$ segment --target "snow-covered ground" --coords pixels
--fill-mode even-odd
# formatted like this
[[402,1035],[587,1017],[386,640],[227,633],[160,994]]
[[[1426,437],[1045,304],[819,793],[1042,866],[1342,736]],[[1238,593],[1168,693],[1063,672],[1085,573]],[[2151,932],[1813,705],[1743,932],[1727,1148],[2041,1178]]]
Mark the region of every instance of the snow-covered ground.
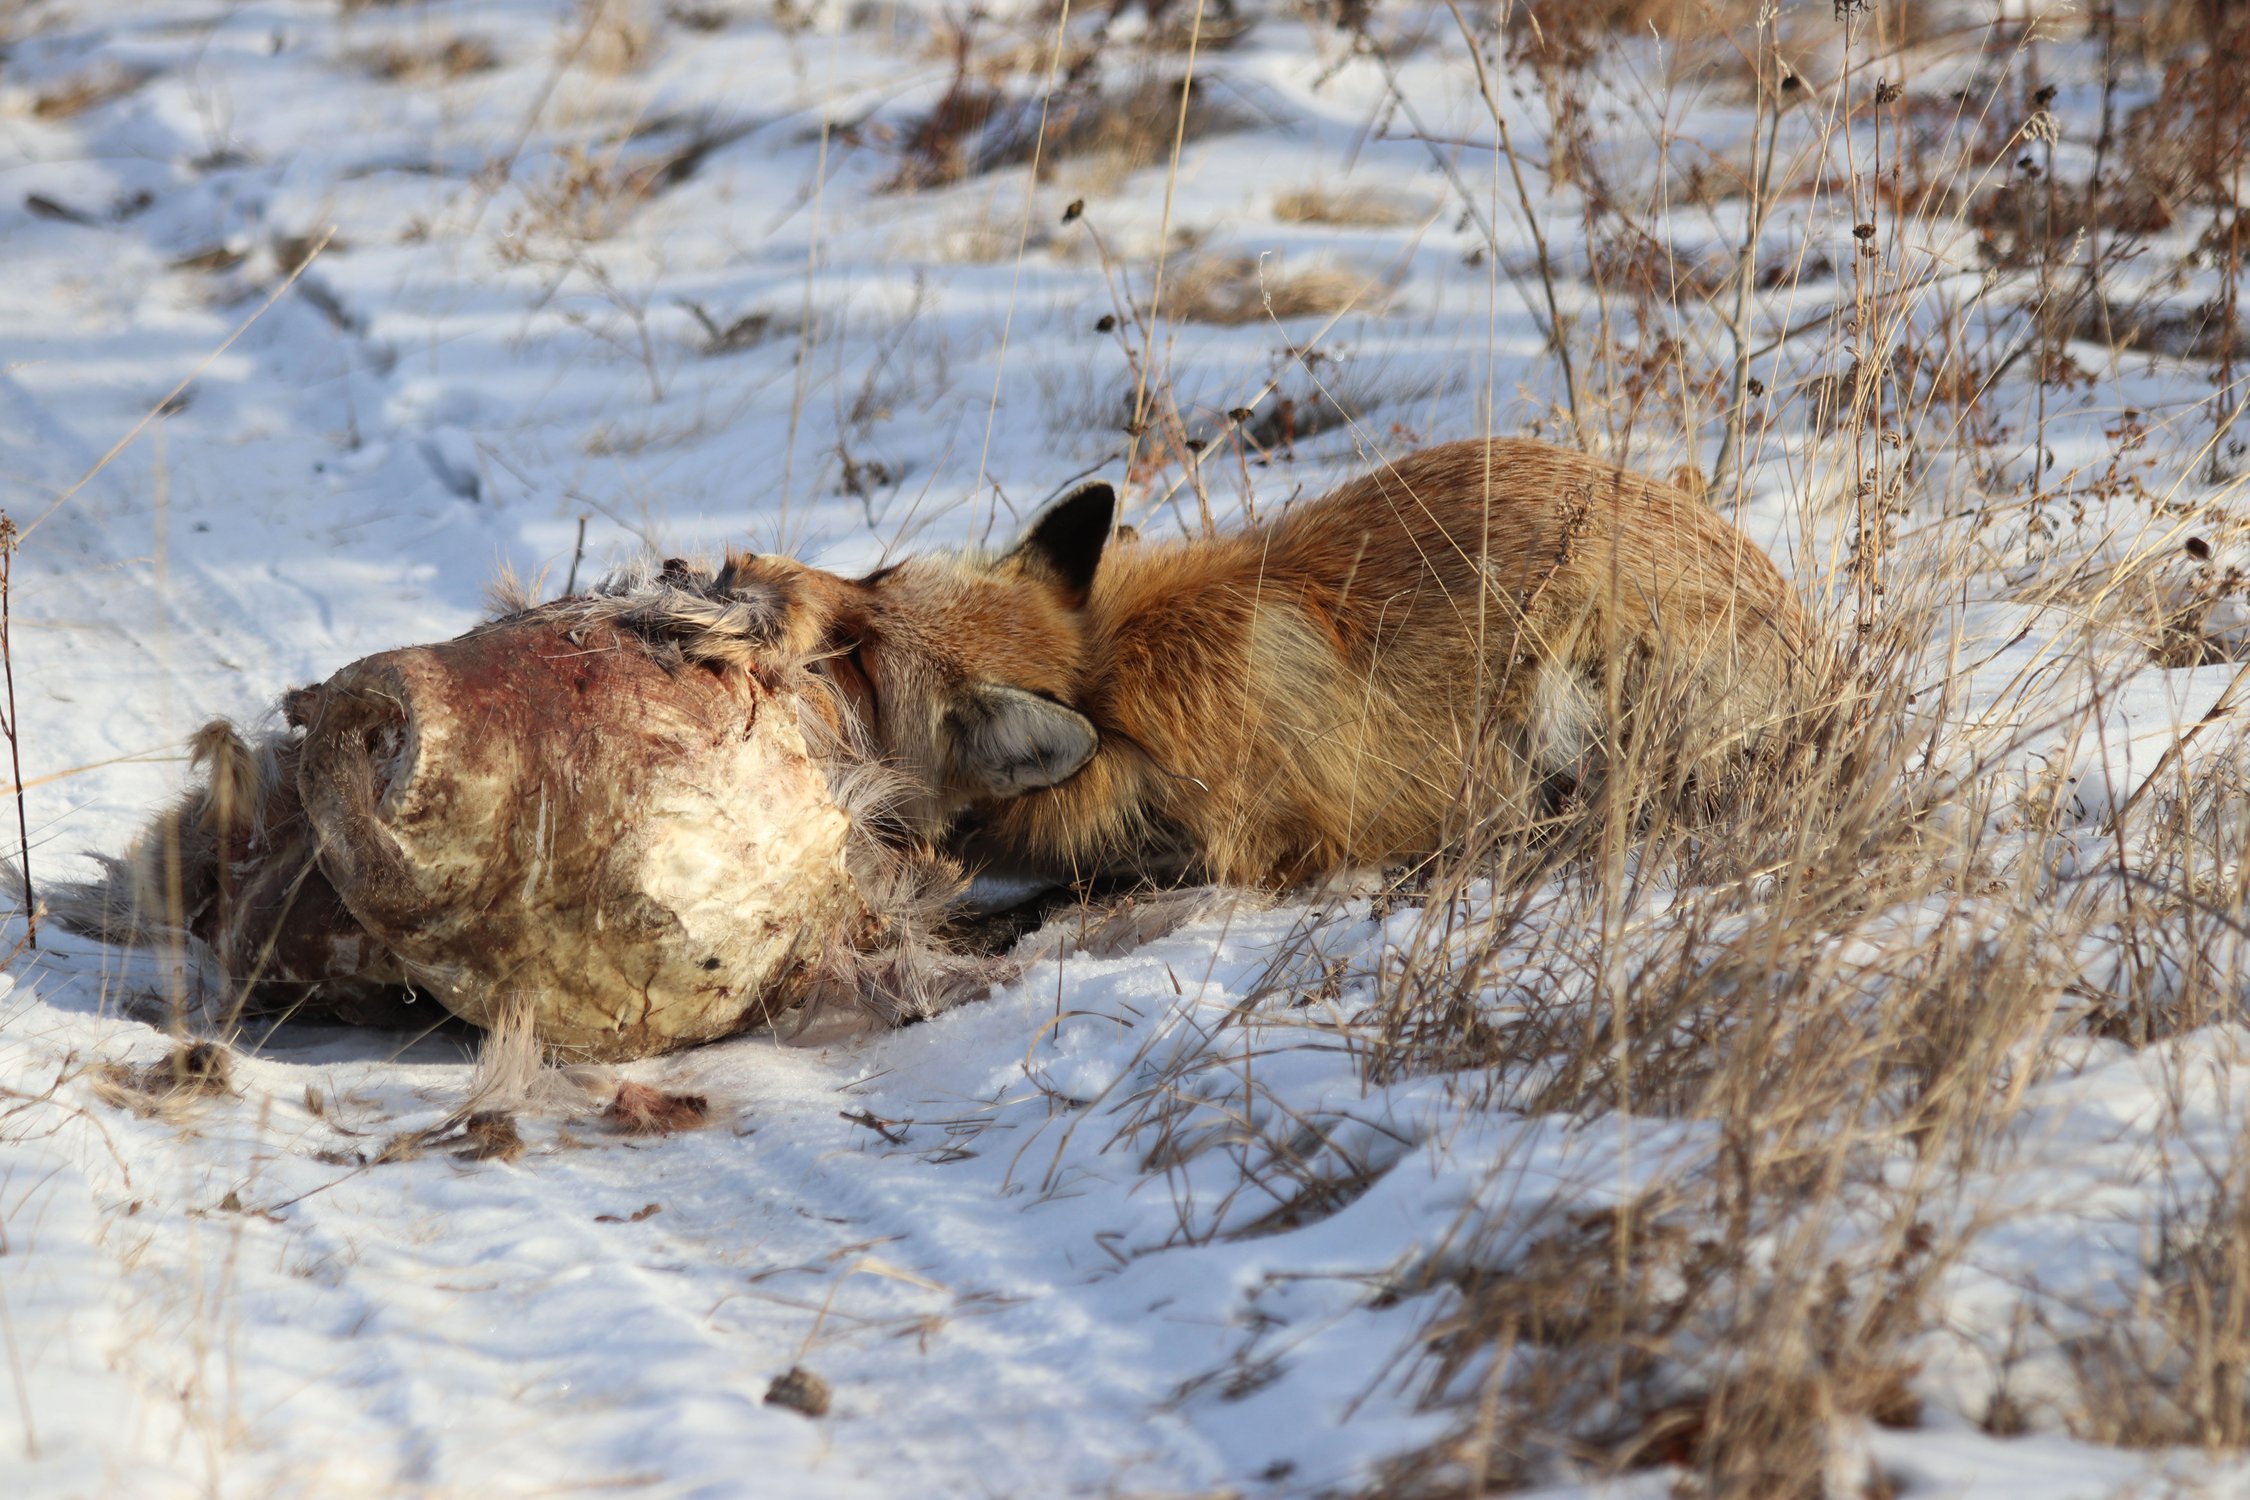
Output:
[[[1101,19],[917,5],[515,0],[43,0],[0,14],[0,505],[22,530],[9,599],[34,874],[81,875],[182,782],[186,734],[214,715],[266,723],[277,694],[375,649],[458,634],[505,569],[560,587],[624,555],[750,544],[854,568],[910,548],[1000,539],[1057,484],[1106,465],[1142,529],[1199,526],[1197,494],[1136,395],[1171,392],[1220,519],[1317,491],[1378,452],[1490,430],[1558,430],[1537,256],[1447,10],[1379,14],[1380,66],[1315,9],[1240,5],[1247,33],[1194,53],[1199,103],[1175,173],[1099,140],[930,185],[929,111],[993,73],[1035,115],[1038,79],[1072,73]],[[241,1039],[226,1092],[152,1104],[116,1079],[165,1055],[176,972],[48,929],[0,980],[0,1494],[15,1496],[765,1495],[1314,1495],[1378,1491],[1473,1418],[1479,1369],[1434,1387],[1434,1338],[1481,1266],[1724,1172],[1735,1145],[1717,1118],[1552,1104],[1534,1079],[1378,1065],[1386,965],[1426,941],[1426,911],[1358,897],[1313,905],[1220,893],[1162,938],[1043,964],[993,997],[895,1034],[766,1034],[567,1080],[517,1119],[526,1150],[473,1160],[450,1140],[383,1155],[468,1097],[474,1041],[295,1025]],[[2106,1446],[2083,1417],[2087,1336],[2143,1307],[2176,1226],[2250,1171],[2238,1122],[2250,1081],[2238,876],[2215,870],[2198,1024],[2156,1041],[2083,1025],[2140,929],[2054,913],[2055,1019],[1993,1072],[2008,1108],[1974,1160],[1915,1167],[1901,1135],[1814,1246],[1854,1276],[1899,1193],[1946,1255],[1903,1359],[1913,1419],[1835,1423],[1832,1492],[2000,1497],[2250,1493],[2250,1461],[2185,1449]],[[2205,587],[2198,624],[2221,659],[2169,670],[2088,627],[2083,567],[2165,559],[2131,575],[2165,607],[2239,561],[2223,502],[2196,474],[2210,362],[2079,349],[2091,376],[2051,397],[2059,498],[1976,534],[1977,572],[1952,575],[1949,732],[2006,745],[1981,778],[2067,809],[2043,868],[2109,858],[2103,821],[2235,682],[2240,580]],[[1914,453],[1930,480],[1898,527],[1905,556],[2026,475],[2034,398],[2002,380],[2006,298],[1956,222],[1885,263],[1995,339],[1991,432]],[[1805,498],[1839,490],[1802,383],[1840,354],[1841,334],[1778,347],[1737,515],[1809,594],[1850,610],[1845,528]],[[1635,40],[1593,75],[1590,131],[1621,178],[1651,182],[1655,117],[1675,158],[1741,164],[1755,135],[1741,80]],[[1578,329],[1632,322],[1589,289],[1584,184],[1547,182],[1549,105],[1495,57],[1498,84]],[[1815,195],[1777,205],[1762,244],[1830,267],[1760,291],[1769,336],[1850,296],[1851,214]],[[1490,1014],[1603,1002],[1612,975],[1577,971],[1560,897],[1471,986]],[[1191,64],[1131,11],[1085,70],[1142,115],[1179,108],[1133,87]],[[1614,373],[1586,391],[1612,452],[1668,472],[1685,446]],[[674,1136],[625,1136],[597,1117],[621,1077],[709,1099],[712,1123]],[[1908,76],[1928,98],[2002,89],[2021,52],[1937,42]],[[2092,139],[2097,77],[2074,30],[2047,51],[2065,162]],[[1137,326],[1164,245],[1175,299],[1210,285],[1281,315]],[[1666,1495],[1672,1469],[1604,1477],[1551,1441],[1534,1480],[1556,1494]],[[1654,216],[1686,257],[1733,255],[1743,209],[1727,198]],[[1903,931],[1982,921],[1966,893],[1885,917]],[[796,1367],[833,1391],[818,1418],[764,1398]],[[1801,7],[1807,75],[1837,62],[1824,4]],[[2119,269],[2186,305],[2211,287],[2133,263]],[[1311,272],[1328,299],[1299,316],[1280,293]],[[2223,718],[2194,747],[2222,762],[2236,734]],[[1814,127],[1787,115],[1785,164]],[[1354,419],[1314,434],[1324,398]]]

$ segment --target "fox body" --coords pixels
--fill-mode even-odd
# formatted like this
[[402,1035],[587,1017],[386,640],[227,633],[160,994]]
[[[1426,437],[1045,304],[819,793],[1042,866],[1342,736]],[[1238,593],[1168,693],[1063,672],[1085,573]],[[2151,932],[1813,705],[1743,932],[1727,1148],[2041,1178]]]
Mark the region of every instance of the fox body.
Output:
[[1747,750],[1804,705],[1815,639],[1791,590],[1757,547],[1691,495],[1578,454],[1526,440],[1440,446],[1396,461],[1264,523],[1206,540],[1113,543],[1115,497],[1106,484],[1083,485],[1049,506],[1005,555],[922,555],[853,581],[772,557],[736,558],[729,571],[788,585],[795,629],[826,638],[829,670],[876,742],[915,787],[908,819],[984,862],[1064,879],[1135,874],[1275,885],[1431,853],[1460,839],[1489,808],[1493,769],[1512,770],[1526,789],[1587,774],[1662,689],[1687,717],[1693,775]]

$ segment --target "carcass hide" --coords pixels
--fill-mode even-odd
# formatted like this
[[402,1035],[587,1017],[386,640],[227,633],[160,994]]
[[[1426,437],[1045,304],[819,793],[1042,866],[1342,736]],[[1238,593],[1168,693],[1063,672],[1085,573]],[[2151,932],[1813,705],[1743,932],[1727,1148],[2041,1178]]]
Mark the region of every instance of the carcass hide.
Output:
[[417,992],[482,1027],[521,1005],[542,1041],[564,1055],[602,1060],[638,1056],[739,1031],[809,1000],[849,994],[887,1017],[930,1010],[976,984],[975,964],[932,947],[922,930],[951,887],[951,868],[883,838],[884,775],[862,751],[824,681],[808,670],[786,598],[768,586],[736,587],[731,574],[668,564],[573,598],[517,612],[451,642],[373,655],[284,700],[288,729],[252,743],[221,723],[197,738],[206,781],[108,866],[107,880],[58,892],[52,904],[65,924],[118,942],[145,942],[168,931],[196,938],[237,995],[267,1006],[312,1004],[351,1020],[385,1020]]

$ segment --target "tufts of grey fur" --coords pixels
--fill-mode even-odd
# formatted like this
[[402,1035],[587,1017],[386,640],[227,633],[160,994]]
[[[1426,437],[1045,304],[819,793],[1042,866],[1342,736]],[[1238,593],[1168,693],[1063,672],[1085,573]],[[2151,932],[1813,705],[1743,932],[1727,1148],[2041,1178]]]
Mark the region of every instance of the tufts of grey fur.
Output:
[[44,884],[38,897],[43,913],[64,930],[118,947],[152,946],[177,938],[185,922],[157,922],[162,907],[155,899],[154,883],[135,854],[150,838],[146,832],[124,856],[90,855],[102,867],[99,879]]
[[754,669],[779,642],[789,602],[781,586],[770,583],[739,583],[727,567],[715,571],[677,562],[658,564],[645,560],[604,577],[584,599],[560,602],[559,608],[572,608],[589,622],[612,623],[637,635],[661,651],[677,651],[685,661]]
[[282,773],[279,753],[287,732],[265,732],[247,740],[230,724],[217,720],[201,729],[191,740],[195,768],[210,773],[143,829],[121,855],[91,854],[103,871],[97,880],[46,885],[39,897],[43,912],[64,929],[118,947],[174,947],[186,942],[187,930],[216,889],[219,875],[219,810],[215,805],[216,777],[228,771],[219,760],[247,761],[255,780],[248,807],[252,841],[263,841],[269,833],[262,814]]

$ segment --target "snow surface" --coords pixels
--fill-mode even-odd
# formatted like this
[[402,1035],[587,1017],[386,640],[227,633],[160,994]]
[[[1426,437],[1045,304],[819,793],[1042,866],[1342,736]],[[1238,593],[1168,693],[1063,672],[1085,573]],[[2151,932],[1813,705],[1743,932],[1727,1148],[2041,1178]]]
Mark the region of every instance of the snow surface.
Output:
[[[1069,162],[1032,192],[1019,168],[926,193],[886,194],[901,135],[952,79],[932,7],[715,9],[708,30],[611,0],[654,39],[632,66],[601,65],[600,10],[526,0],[336,6],[331,0],[109,0],[13,12],[0,109],[0,501],[25,532],[10,596],[35,872],[84,873],[77,850],[117,848],[182,779],[185,734],[213,715],[265,722],[278,693],[373,650],[457,634],[503,568],[559,584],[627,553],[753,544],[856,567],[909,547],[999,539],[1055,485],[1121,456],[1134,372],[1094,323],[1117,306],[1100,258],[1060,218],[1074,196],[1136,279],[1168,227],[1277,265],[1357,265],[1390,283],[1380,311],[1235,328],[1174,324],[1165,353],[1184,404],[1210,422],[1266,384],[1312,394],[1282,346],[1321,340],[1363,420],[1266,470],[1212,462],[1214,502],[1268,509],[1351,470],[1361,449],[1534,423],[1553,389],[1523,258],[1495,267],[1373,71],[1318,27],[1279,13],[1201,67],[1244,128],[1189,143],[1176,182]],[[1371,1483],[1383,1460],[1443,1436],[1414,1344],[1442,1299],[1413,1291],[1463,1228],[1593,1212],[1713,1159],[1705,1122],[1532,1117],[1493,1105],[1478,1079],[1368,1080],[1360,1011],[1413,914],[1239,899],[1126,953],[1049,962],[990,999],[894,1035],[754,1036],[610,1073],[711,1098],[716,1125],[672,1138],[621,1138],[567,1108],[525,1112],[520,1160],[355,1162],[460,1105],[473,1067],[466,1039],[284,1026],[237,1060],[234,1095],[145,1119],[101,1096],[94,1065],[160,1058],[171,969],[49,931],[9,969],[0,1022],[0,1494],[26,1496],[1318,1494]],[[1920,1352],[1924,1422],[1856,1439],[1906,1493],[2004,1497],[2250,1492],[2250,1464],[2081,1443],[2048,1419],[2014,1440],[1980,1431],[2005,1349],[2019,1400],[2062,1379],[2054,1344],[2016,1348],[2027,1289],[2105,1315],[2141,1276],[2155,1220],[2232,1148],[2250,1075],[2250,1032],[2227,1026],[2140,1051],[2087,1040],[2028,1082],[2007,1159],[1952,1184],[1951,1200],[1992,1222],[1945,1283],[1943,1328]],[[2094,732],[2025,738],[2005,770],[2029,779],[2059,760],[2089,828],[2228,687],[2235,665],[2117,672]],[[1971,714],[2070,656],[2068,607],[1997,589],[1968,607]],[[1832,585],[1837,554],[1780,499],[1807,471],[1777,433],[1742,516],[1809,591]],[[1439,26],[1397,66],[1424,128],[1452,140],[1490,129],[1470,77]],[[1289,1118],[1317,1123],[1320,1160],[1372,1184],[1327,1215],[1271,1218],[1293,1191],[1262,1145]],[[1312,184],[1382,192],[1406,221],[1382,228],[1283,223],[1273,196]],[[623,210],[572,199],[571,176],[621,175],[712,140],[686,179]],[[2112,369],[2108,408],[2193,408],[2199,370]],[[428,56],[460,36],[489,42],[496,66],[449,79],[379,77],[382,49]],[[1678,105],[1683,130],[1722,154],[1744,139],[1744,112],[1718,87]],[[769,1381],[802,1365],[834,1388],[822,1419],[763,1403]],[[1193,495],[1160,479],[1130,487],[1138,525],[1189,527]],[[2163,545],[2173,522],[2133,513],[2106,531],[2116,554]],[[42,102],[86,78],[134,84],[75,114]],[[2057,437],[2068,464],[2099,461],[2099,411]],[[1272,971],[1308,946],[1337,960],[1333,984]],[[763,314],[764,333],[718,353],[691,303],[721,328]],[[1547,226],[1568,262],[1575,201],[1558,193]],[[1505,198],[1485,206],[1518,253],[1529,243]],[[1788,210],[1772,234],[1842,237]],[[1662,1495],[1659,1472],[1593,1489]],[[292,283],[297,240],[326,246]],[[1723,248],[1739,223],[1691,231]]]

